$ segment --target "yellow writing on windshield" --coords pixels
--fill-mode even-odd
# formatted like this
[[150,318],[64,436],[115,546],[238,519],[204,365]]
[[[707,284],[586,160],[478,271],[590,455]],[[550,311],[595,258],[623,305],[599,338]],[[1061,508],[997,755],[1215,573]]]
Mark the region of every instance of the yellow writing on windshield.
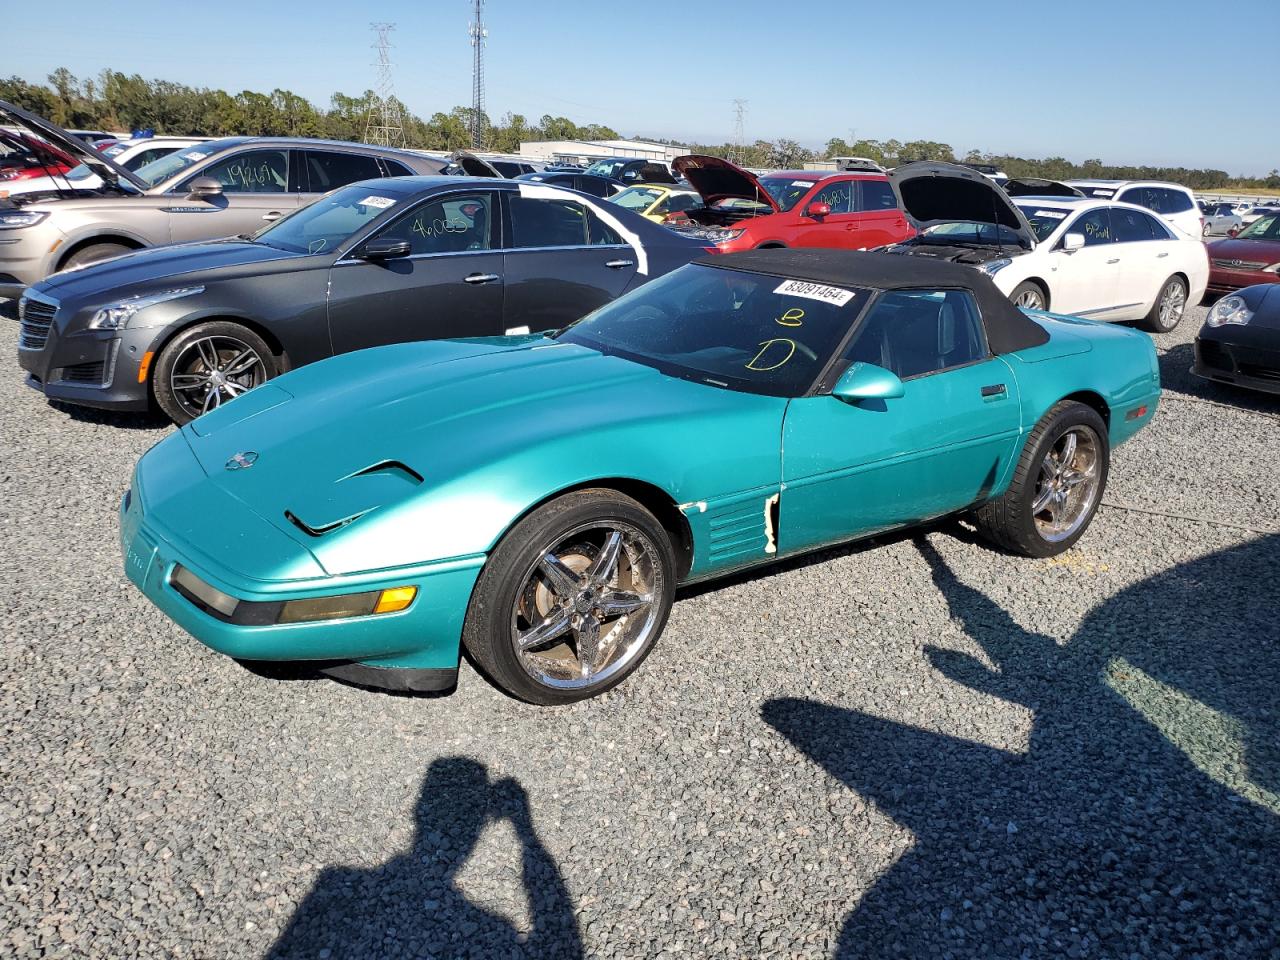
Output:
[[758,372],[766,372],[778,369],[789,362],[796,351],[797,345],[794,341],[787,338],[774,338],[761,343],[759,352],[745,365],[746,369]]
[[805,310],[798,308],[790,308],[780,317],[775,321],[780,325],[788,327],[798,327],[802,325],[802,321],[805,315]]

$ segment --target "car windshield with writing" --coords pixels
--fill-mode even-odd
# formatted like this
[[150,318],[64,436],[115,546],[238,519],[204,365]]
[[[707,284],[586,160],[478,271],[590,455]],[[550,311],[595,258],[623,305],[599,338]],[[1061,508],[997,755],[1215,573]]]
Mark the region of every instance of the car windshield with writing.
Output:
[[225,142],[213,141],[194,148],[180,150],[147,163],[134,172],[134,175],[153,187],[175,177],[202,160],[234,145],[240,141],[231,141]]
[[787,177],[764,177],[759,180],[761,185],[770,195],[781,211],[787,211],[793,208],[800,200],[815,185],[813,180],[797,180]]
[[292,253],[315,254],[332,252],[353,234],[394,206],[399,200],[395,197],[380,195],[368,185],[358,185],[337,190],[258,231],[252,238],[254,242]]
[[1069,215],[1070,211],[1052,207],[1018,204],[1033,230],[1037,242],[1043,242],[1056,230]]
[[635,292],[603,307],[556,335],[558,339],[649,366],[669,375],[727,389],[779,397],[800,397],[813,386],[871,294],[867,289],[837,287],[704,265],[690,265],[650,282]]

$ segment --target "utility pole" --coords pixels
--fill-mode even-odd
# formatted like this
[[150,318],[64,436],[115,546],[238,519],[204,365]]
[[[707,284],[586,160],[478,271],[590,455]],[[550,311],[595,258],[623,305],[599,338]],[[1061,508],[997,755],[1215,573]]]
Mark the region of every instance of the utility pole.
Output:
[[394,97],[389,33],[396,28],[394,23],[370,23],[376,38],[373,47],[378,53],[376,91],[377,99],[370,107],[365,130],[364,139],[366,143],[385,146],[404,146],[403,122],[399,107]]
[[483,149],[485,137],[484,120],[484,58],[483,53],[488,31],[483,25],[482,12],[484,0],[474,0],[474,18],[469,28],[470,41],[473,48],[473,90],[472,107],[470,120],[472,145],[473,149]]
[[744,120],[747,103],[746,99],[737,98],[733,100],[734,108],[733,154],[732,159],[734,163],[741,165],[743,161],[745,152],[745,143]]

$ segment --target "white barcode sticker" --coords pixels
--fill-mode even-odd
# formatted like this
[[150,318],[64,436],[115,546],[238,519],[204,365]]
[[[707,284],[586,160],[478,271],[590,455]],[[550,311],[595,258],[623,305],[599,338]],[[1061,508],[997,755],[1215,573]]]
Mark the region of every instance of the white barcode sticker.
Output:
[[831,286],[796,280],[787,280],[774,289],[774,293],[804,297],[840,306],[847,304],[855,295],[853,291]]
[[1065,219],[1066,213],[1057,211],[1043,210],[1036,210],[1032,216],[1047,218],[1055,220],[1060,220]]
[[370,195],[359,201],[358,205],[370,206],[380,209],[385,209],[394,205],[396,201],[394,199],[375,195]]

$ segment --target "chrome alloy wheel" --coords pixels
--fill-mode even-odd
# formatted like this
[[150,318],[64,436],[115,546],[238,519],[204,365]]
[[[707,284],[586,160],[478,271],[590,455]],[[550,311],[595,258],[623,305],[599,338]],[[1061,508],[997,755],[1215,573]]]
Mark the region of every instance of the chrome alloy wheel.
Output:
[[1021,308],[1037,310],[1043,310],[1045,305],[1041,293],[1035,289],[1026,289],[1014,301],[1015,306]]
[[212,336],[194,340],[184,347],[174,363],[170,377],[170,389],[184,411],[194,418],[259,385],[266,380],[266,367],[255,349],[237,338],[226,336]]
[[562,690],[598,685],[625,668],[644,650],[659,620],[664,573],[656,549],[642,530],[622,521],[597,521],[572,530],[547,547],[529,568],[516,598],[511,618],[511,637],[519,664],[537,683]]
[[1162,328],[1169,330],[1176,326],[1181,320],[1186,304],[1187,293],[1181,282],[1175,279],[1170,279],[1162,291],[1159,310],[1159,321]]
[[1070,427],[1056,442],[1043,459],[1031,509],[1039,535],[1048,542],[1059,542],[1071,536],[1089,519],[1098,495],[1101,470],[1101,443],[1093,429],[1084,425]]

